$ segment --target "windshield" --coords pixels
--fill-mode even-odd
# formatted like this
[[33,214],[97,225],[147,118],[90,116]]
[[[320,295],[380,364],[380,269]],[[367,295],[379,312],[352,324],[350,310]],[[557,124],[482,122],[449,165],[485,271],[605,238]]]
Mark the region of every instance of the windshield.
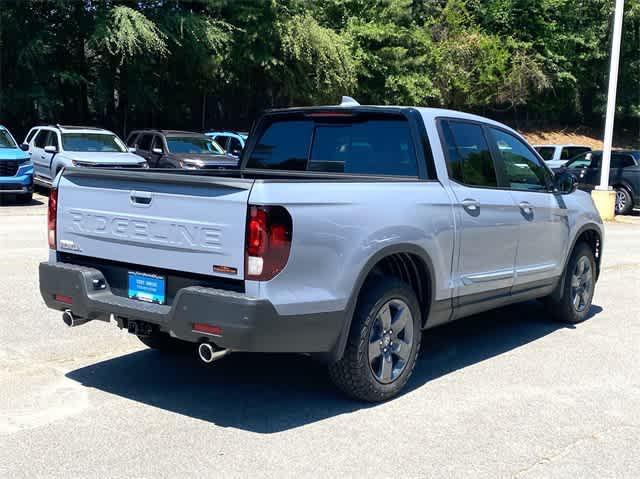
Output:
[[62,136],[62,146],[65,151],[86,152],[118,152],[125,153],[127,150],[123,142],[116,136],[112,134],[88,133],[64,133]]
[[535,147],[535,149],[545,161],[549,161],[553,159],[553,156],[555,151],[555,147]]
[[166,139],[168,148],[171,153],[184,154],[224,154],[223,149],[211,139],[204,137],[167,137]]
[[0,129],[0,148],[16,148],[17,146],[15,142],[7,130]]

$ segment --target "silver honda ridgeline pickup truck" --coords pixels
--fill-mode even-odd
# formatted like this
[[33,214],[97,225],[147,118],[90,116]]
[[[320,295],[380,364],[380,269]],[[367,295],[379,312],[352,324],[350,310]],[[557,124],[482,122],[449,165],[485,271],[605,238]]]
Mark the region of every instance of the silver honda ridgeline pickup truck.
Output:
[[150,347],[166,351],[192,343],[202,361],[211,362],[233,351],[305,353],[325,361],[335,384],[352,397],[368,401],[382,401],[396,395],[407,382],[415,366],[423,330],[490,309],[525,300],[542,299],[555,319],[574,324],[588,316],[601,261],[604,227],[589,195],[575,189],[575,178],[567,174],[556,177],[520,135],[500,123],[469,114],[430,108],[361,106],[349,99],[339,106],[287,109],[268,112],[256,123],[241,158],[241,170],[206,172],[70,168],[57,178],[49,200],[49,261],[40,265],[40,291],[48,307],[62,311],[64,322],[72,327],[92,320],[115,321]]

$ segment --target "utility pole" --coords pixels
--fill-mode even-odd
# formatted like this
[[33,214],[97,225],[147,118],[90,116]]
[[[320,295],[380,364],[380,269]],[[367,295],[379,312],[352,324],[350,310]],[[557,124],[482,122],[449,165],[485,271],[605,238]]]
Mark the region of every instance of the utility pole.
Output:
[[603,220],[612,220],[615,216],[615,207],[616,195],[609,185],[609,177],[616,105],[617,86],[621,45],[622,32],[624,8],[624,0],[616,0],[614,19],[614,23],[611,52],[606,118],[603,147],[600,183],[592,193],[593,198]]

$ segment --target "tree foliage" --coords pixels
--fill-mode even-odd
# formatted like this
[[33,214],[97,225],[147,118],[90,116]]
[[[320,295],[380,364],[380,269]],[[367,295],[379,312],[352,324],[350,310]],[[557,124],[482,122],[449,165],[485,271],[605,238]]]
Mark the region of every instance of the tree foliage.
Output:
[[[93,123],[110,127],[122,133],[133,127],[203,128],[216,126],[246,128],[259,111],[268,107],[337,102],[341,94],[350,94],[364,103],[427,105],[469,110],[504,119],[523,118],[600,125],[606,98],[613,1],[605,0],[255,0],[11,0],[0,9],[0,113],[2,120],[20,131],[37,122]],[[640,124],[640,1],[627,1],[619,89],[618,114],[622,124]]]

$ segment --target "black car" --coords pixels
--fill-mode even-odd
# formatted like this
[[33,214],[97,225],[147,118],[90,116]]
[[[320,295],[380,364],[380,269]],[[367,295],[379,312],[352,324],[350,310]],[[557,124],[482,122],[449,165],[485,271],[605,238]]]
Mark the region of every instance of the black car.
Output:
[[225,154],[224,150],[210,138],[202,134],[193,132],[170,130],[138,130],[130,133],[127,139],[127,145],[132,151],[146,159],[150,168],[214,169],[238,168],[238,158]]
[[[640,206],[640,150],[616,150],[612,152],[610,167],[609,184],[616,190],[616,199],[615,210],[616,214],[625,214],[630,212],[634,206]],[[579,188],[588,191],[593,190],[600,182],[602,151],[594,151],[581,154],[571,159],[561,168],[555,171],[568,171],[572,173],[578,178]]]

